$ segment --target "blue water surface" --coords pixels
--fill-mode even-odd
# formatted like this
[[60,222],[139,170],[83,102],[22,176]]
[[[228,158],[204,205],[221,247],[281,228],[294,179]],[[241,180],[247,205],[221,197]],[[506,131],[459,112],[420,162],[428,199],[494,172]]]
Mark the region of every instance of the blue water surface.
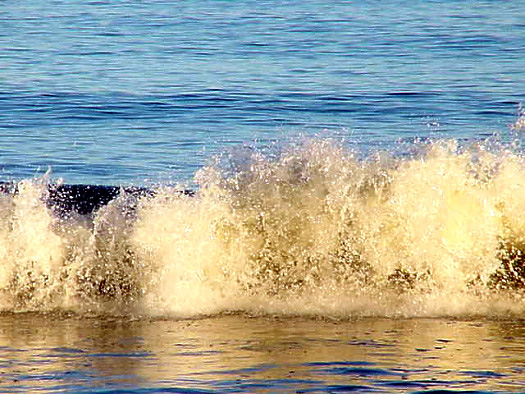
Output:
[[397,142],[420,138],[484,139],[495,133],[507,134],[525,96],[525,2],[519,1],[326,1],[181,1],[64,1],[25,0],[0,4],[0,179],[14,180],[41,175],[51,165],[54,175],[70,183],[135,184],[172,183],[191,179],[195,171],[210,161],[214,155],[239,144],[269,145],[303,135],[339,139],[363,152],[379,149],[391,149]]

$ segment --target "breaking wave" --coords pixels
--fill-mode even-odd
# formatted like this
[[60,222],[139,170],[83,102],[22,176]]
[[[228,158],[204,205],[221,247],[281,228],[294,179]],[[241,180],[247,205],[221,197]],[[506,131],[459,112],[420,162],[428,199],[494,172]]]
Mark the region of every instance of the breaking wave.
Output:
[[350,150],[330,140],[311,139],[279,149],[241,149],[224,154],[196,174],[195,180],[199,187],[193,196],[171,187],[158,188],[153,195],[138,196],[122,192],[119,197],[91,214],[57,214],[47,201],[48,179],[24,180],[17,185],[17,192],[0,195],[0,308],[5,311],[72,311],[76,313],[128,314],[184,317],[235,311],[251,313],[301,314],[344,317],[363,316],[522,315],[525,311],[525,159],[513,149],[496,148],[488,141],[465,148],[452,141],[438,141],[412,146],[410,152],[401,156],[383,152],[361,160]]

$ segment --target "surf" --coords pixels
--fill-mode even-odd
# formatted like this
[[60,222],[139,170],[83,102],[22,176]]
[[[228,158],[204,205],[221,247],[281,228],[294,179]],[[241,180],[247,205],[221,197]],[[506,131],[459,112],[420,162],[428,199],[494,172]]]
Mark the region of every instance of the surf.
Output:
[[5,311],[72,311],[76,313],[127,314],[153,316],[192,316],[237,311],[260,314],[301,314],[344,317],[365,316],[522,315],[523,307],[525,236],[525,172],[522,155],[506,146],[495,149],[490,141],[463,146],[452,140],[427,142],[402,155],[384,151],[365,157],[330,139],[308,139],[272,150],[243,148],[218,157],[195,174],[196,190],[189,192],[180,187],[164,186],[153,188],[61,184],[42,178],[2,184],[0,199],[2,219],[0,226],[0,308]]

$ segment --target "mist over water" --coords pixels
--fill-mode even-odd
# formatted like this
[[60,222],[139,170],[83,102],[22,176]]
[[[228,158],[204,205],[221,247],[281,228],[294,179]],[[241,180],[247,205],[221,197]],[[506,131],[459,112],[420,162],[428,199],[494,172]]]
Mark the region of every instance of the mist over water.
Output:
[[196,172],[195,181],[199,186],[194,196],[183,195],[177,187],[158,188],[156,196],[139,198],[125,193],[91,215],[60,214],[46,203],[48,177],[20,181],[18,194],[2,196],[1,260],[0,285],[2,290],[1,307],[3,311],[70,311],[82,314],[95,314],[187,317],[230,312],[348,317],[367,316],[510,316],[523,314],[525,231],[525,166],[517,148],[490,140],[464,145],[452,140],[436,140],[414,145],[402,156],[383,151],[362,159],[357,153],[332,140],[307,138],[262,149],[244,146],[217,157],[214,163]]

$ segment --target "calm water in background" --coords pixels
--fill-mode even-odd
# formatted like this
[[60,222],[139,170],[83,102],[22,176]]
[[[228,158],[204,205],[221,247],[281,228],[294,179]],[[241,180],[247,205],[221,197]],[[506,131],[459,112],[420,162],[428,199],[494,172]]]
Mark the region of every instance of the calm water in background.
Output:
[[310,2],[236,1],[132,2],[25,1],[3,3],[0,8],[0,150],[0,167],[4,180],[37,176],[52,166],[55,175],[69,182],[110,183],[150,183],[188,180],[210,157],[226,147],[257,140],[264,144],[296,134],[342,137],[362,150],[391,147],[398,139],[433,137],[468,139],[486,138],[495,132],[505,132],[514,121],[525,90],[524,65],[525,30],[522,1],[425,1],[401,5],[397,2]]
[[[419,1],[415,2],[251,1],[119,2],[41,1],[1,2],[0,8],[0,180],[19,180],[40,176],[52,165],[53,175],[69,183],[126,184],[190,183],[194,173],[222,151],[234,152],[237,145],[277,146],[304,135],[335,139],[365,155],[376,150],[401,151],[415,139],[454,139],[460,141],[482,141],[496,133],[504,140],[514,138],[519,152],[520,134],[511,135],[510,126],[517,121],[520,102],[525,99],[525,1]],[[95,317],[77,311],[70,317],[59,314],[15,313],[8,309],[0,318],[0,391],[18,392],[304,392],[470,390],[481,392],[523,392],[525,328],[520,316],[500,314],[494,321],[486,313],[429,319],[354,318],[351,313],[341,320],[299,317],[234,314],[182,320],[167,314],[166,319],[149,320],[147,312],[129,317]]]

